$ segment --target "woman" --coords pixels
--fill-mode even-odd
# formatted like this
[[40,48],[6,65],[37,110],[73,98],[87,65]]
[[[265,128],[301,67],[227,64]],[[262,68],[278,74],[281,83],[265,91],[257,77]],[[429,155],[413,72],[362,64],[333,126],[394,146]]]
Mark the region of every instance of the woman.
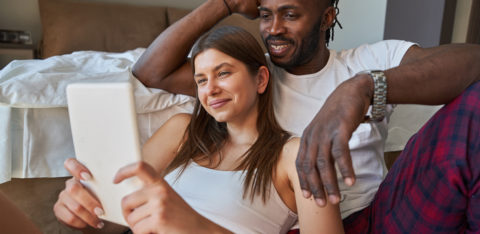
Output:
[[[120,169],[115,178],[116,183],[133,176],[139,177],[145,184],[142,189],[125,197],[122,203],[123,214],[134,233],[180,232],[199,232],[280,233],[288,231],[298,218],[302,233],[339,233],[343,232],[338,206],[331,205],[321,208],[316,205],[314,200],[304,199],[301,192],[294,163],[299,145],[299,138],[293,138],[279,126],[275,119],[272,102],[271,80],[263,51],[254,38],[247,32],[237,27],[224,27],[202,36],[194,47],[192,54],[192,65],[197,86],[197,98],[193,115],[183,114],[174,116],[159,129],[143,147],[143,156],[145,161]],[[72,159],[65,164],[75,177],[67,183],[67,187],[61,194],[54,208],[57,217],[68,225],[81,228],[85,226],[102,227],[103,223],[94,214],[102,214],[101,205],[75,178],[89,177],[88,170]]]

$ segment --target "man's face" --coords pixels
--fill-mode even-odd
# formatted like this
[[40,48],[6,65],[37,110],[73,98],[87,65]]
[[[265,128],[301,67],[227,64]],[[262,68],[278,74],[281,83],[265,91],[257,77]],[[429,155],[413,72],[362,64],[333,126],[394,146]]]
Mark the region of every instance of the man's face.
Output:
[[260,31],[266,47],[270,55],[271,59],[276,65],[284,68],[293,70],[297,67],[307,65],[314,58],[320,54],[319,51],[324,40],[324,33],[320,29],[322,22],[322,11],[323,7],[320,7],[318,1],[312,0],[262,0],[260,7]]

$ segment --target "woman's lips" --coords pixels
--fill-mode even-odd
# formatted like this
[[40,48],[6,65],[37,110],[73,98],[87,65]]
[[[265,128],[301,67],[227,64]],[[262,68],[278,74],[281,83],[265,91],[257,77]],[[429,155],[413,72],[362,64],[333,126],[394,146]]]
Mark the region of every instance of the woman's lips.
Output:
[[220,108],[221,107],[228,103],[231,100],[229,99],[218,99],[211,101],[207,104],[214,109]]

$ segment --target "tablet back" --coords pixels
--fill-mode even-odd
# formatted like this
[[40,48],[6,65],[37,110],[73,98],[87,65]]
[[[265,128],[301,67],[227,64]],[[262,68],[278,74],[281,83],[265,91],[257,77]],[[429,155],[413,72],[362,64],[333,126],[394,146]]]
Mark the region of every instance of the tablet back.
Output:
[[121,211],[121,199],[126,195],[136,190],[141,185],[135,180],[127,180],[117,185],[112,182],[115,175],[120,168],[131,163],[141,160],[141,155],[133,93],[131,84],[127,82],[118,82],[114,83],[77,83],[69,85],[67,89],[68,108],[76,157],[82,163],[92,172],[93,180],[82,182],[92,190],[101,202],[105,212],[103,219],[127,226]]

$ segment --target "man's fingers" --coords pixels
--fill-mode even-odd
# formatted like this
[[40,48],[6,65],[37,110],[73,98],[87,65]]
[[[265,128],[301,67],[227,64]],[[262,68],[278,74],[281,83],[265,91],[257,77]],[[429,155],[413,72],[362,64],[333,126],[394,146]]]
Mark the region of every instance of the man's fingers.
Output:
[[340,136],[335,138],[332,144],[332,156],[337,164],[340,172],[343,178],[345,183],[349,186],[353,185],[355,181],[355,175],[351,158],[350,151],[348,144],[349,136]]
[[91,174],[87,168],[82,164],[75,159],[73,158],[68,158],[64,163],[64,167],[68,170],[71,175],[80,180],[84,180],[87,181],[91,179],[92,178]]
[[322,181],[316,169],[314,167],[314,172],[307,175],[307,180],[310,186],[311,186],[310,190],[318,206],[323,207],[326,205],[326,201],[324,189]]
[[335,170],[333,159],[332,161],[330,157],[323,157],[319,156],[317,159],[317,170],[319,171],[324,188],[328,196],[329,201],[333,204],[337,204],[340,200],[340,196],[336,174],[336,168]]
[[334,159],[332,157],[331,150],[333,146],[331,142],[328,144],[324,144],[320,146],[320,150],[316,160],[317,170],[319,171],[325,190],[328,195],[329,202],[333,204],[337,204],[340,200],[340,196]]
[[303,196],[308,199],[311,195],[310,189],[307,182],[307,175],[304,170],[304,164],[307,163],[308,165],[308,161],[306,158],[306,145],[307,147],[306,139],[305,141],[303,137],[301,140],[299,151],[297,155],[296,164],[296,169],[298,174],[300,186],[303,192]]
[[325,193],[322,178],[321,179],[318,169],[317,171],[316,163],[318,151],[318,144],[308,144],[307,142],[306,149],[307,149],[305,153],[306,159],[303,164],[302,168],[306,174],[307,185],[310,189],[310,191],[313,195],[315,199],[317,204],[322,207],[326,205]]

